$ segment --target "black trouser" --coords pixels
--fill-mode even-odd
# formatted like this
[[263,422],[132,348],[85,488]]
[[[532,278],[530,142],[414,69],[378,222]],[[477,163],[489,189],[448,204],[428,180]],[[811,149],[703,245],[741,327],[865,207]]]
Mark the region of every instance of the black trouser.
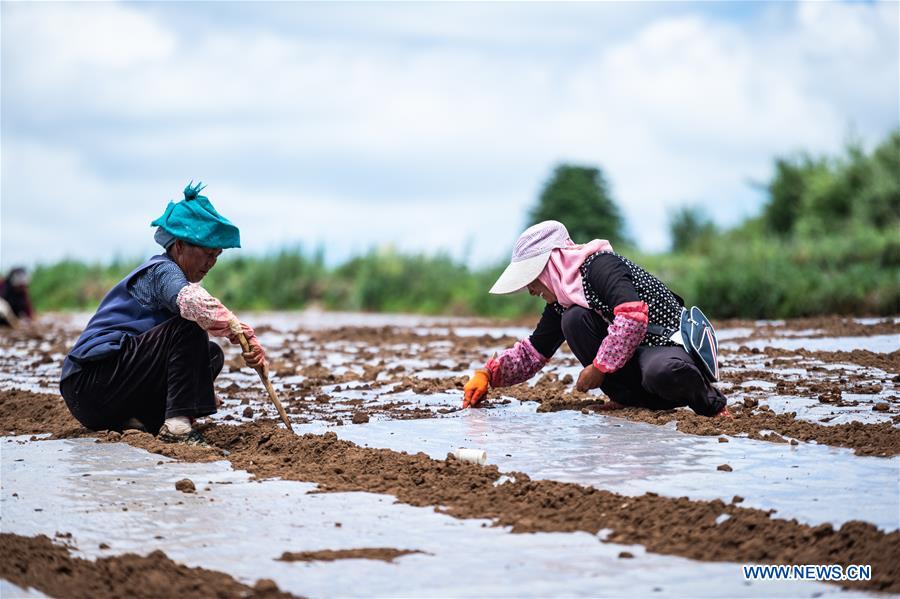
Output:
[[195,323],[179,317],[175,317],[138,336],[126,338],[117,354],[105,359],[84,364],[82,370],[66,378],[60,385],[61,392],[72,415],[84,426],[92,430],[119,429],[127,419],[134,417],[141,421],[149,432],[156,433],[166,418],[177,416],[200,417],[216,412],[213,382],[223,368],[224,356],[221,347],[209,340],[208,334]]
[[[726,398],[720,391],[707,382],[688,353],[681,347],[661,347],[639,346],[631,358],[620,370],[606,375],[601,390],[612,400],[623,405],[661,410],[684,406],[688,406],[700,415],[710,416],[715,414],[725,406]],[[608,334],[607,324],[596,312],[577,306],[572,306],[562,315],[562,331],[570,348],[584,367],[592,363],[603,340]]]

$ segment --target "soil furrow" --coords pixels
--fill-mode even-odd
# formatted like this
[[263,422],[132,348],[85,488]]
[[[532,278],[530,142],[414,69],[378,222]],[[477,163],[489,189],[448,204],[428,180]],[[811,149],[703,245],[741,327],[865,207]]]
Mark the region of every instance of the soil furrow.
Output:
[[656,411],[628,408],[607,412],[603,411],[605,400],[595,396],[569,391],[568,386],[549,375],[542,378],[535,386],[519,385],[501,390],[503,395],[524,401],[535,401],[541,404],[537,411],[548,412],[564,410],[579,410],[586,413],[599,412],[619,418],[662,426],[675,420],[677,430],[682,433],[707,436],[732,435],[745,435],[758,440],[785,443],[792,439],[824,445],[853,449],[857,455],[884,457],[890,457],[900,454],[900,430],[890,422],[868,423],[853,422],[828,426],[797,418],[794,413],[777,414],[752,400],[728,406],[733,418],[718,417],[714,418],[699,416],[687,409]]
[[227,574],[201,568],[192,568],[175,563],[159,550],[144,556],[130,554],[100,558],[94,561],[71,556],[68,547],[56,545],[46,536],[28,537],[0,532],[0,577],[22,588],[35,588],[52,597],[80,599],[114,599],[122,597],[180,598],[239,597],[267,599],[291,598],[296,596],[279,590],[276,584],[268,579],[261,579],[252,587],[242,584]]
[[[215,447],[209,449],[165,444],[144,433],[80,433],[58,416],[20,432],[46,432],[61,435],[93,434],[98,440],[121,441],[158,453],[186,460],[228,459],[235,468],[245,470],[262,479],[271,477],[317,483],[323,492],[360,491],[389,494],[412,506],[429,506],[458,518],[486,518],[515,532],[587,532],[593,534],[610,529],[605,541],[646,546],[648,551],[706,561],[729,561],[746,563],[825,564],[871,564],[874,579],[851,586],[882,591],[900,592],[900,531],[887,533],[866,522],[851,521],[836,529],[827,524],[813,527],[790,520],[772,518],[770,512],[714,501],[695,501],[684,498],[661,497],[653,493],[632,497],[575,484],[532,479],[523,473],[501,473],[496,466],[482,467],[452,459],[435,460],[422,453],[411,455],[385,449],[364,448],[340,439],[334,434],[294,436],[271,422],[207,426],[203,433]],[[0,409],[0,429],[11,430],[4,416],[9,411]],[[57,398],[55,409],[43,395],[46,411],[65,409]]]

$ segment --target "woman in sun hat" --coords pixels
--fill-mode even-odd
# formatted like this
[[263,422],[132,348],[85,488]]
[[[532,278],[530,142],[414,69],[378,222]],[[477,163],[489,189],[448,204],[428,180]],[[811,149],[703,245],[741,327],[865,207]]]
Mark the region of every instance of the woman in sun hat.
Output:
[[[202,442],[202,437],[191,427],[195,418],[215,413],[219,404],[212,386],[224,363],[223,350],[208,336],[226,337],[233,343],[239,343],[230,326],[239,324],[234,314],[199,284],[225,248],[240,248],[239,229],[217,212],[207,197],[199,195],[202,185],[189,185],[184,189],[184,201],[169,203],[163,215],[150,223],[157,228],[153,238],[166,250],[136,268],[106,294],[98,309],[64,361],[60,384],[61,392],[72,415],[90,430],[143,428],[166,441]],[[266,355],[250,326],[240,323],[251,349],[242,356],[250,368],[267,367]]]
[[490,290],[491,294],[508,294],[525,290],[548,303],[532,335],[487,362],[484,368],[476,371],[465,386],[463,408],[477,405],[491,387],[505,387],[526,381],[539,371],[565,341],[584,367],[575,386],[581,392],[599,387],[610,399],[608,409],[630,406],[659,410],[688,406],[700,415],[711,416],[725,411],[726,397],[708,382],[684,347],[668,338],[648,332],[648,325],[659,325],[666,329],[678,330],[684,302],[656,278],[626,258],[616,254],[607,240],[594,240],[584,244],[574,244],[563,224],[556,221],[544,221],[524,230],[514,245],[511,262]]

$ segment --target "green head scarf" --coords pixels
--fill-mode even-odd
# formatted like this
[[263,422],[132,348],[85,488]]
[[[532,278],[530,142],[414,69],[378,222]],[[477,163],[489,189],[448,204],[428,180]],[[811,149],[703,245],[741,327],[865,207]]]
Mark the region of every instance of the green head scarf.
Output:
[[239,229],[217,212],[208,198],[198,194],[205,187],[199,182],[195,187],[191,181],[184,190],[184,200],[177,203],[169,202],[164,214],[152,222],[151,226],[159,227],[154,238],[167,249],[177,238],[198,246],[221,249],[240,247]]

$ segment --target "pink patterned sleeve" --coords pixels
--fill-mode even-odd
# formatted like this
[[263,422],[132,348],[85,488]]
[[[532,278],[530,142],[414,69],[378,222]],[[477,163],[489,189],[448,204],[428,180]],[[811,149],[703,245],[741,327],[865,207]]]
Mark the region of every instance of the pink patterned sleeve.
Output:
[[614,319],[608,330],[608,335],[603,341],[593,362],[594,366],[602,372],[607,373],[615,372],[625,365],[645,336],[648,324],[648,305],[642,301],[622,303],[614,309]]
[[239,323],[251,349],[252,353],[259,355],[265,360],[265,352],[257,340],[254,330],[248,325],[237,320],[236,316],[219,301],[198,284],[192,283],[182,288],[177,297],[176,302],[179,308],[180,315],[187,320],[194,321],[211,335],[228,338],[231,343],[236,344],[240,341],[231,329],[231,321]]
[[547,359],[535,349],[527,337],[496,357],[490,359],[486,366],[492,387],[505,387],[526,381],[536,373],[547,363]]
[[229,323],[236,316],[219,301],[198,284],[192,283],[182,288],[177,297],[176,302],[179,308],[180,315],[187,320],[194,321],[202,328],[214,336],[225,337],[231,337]]

